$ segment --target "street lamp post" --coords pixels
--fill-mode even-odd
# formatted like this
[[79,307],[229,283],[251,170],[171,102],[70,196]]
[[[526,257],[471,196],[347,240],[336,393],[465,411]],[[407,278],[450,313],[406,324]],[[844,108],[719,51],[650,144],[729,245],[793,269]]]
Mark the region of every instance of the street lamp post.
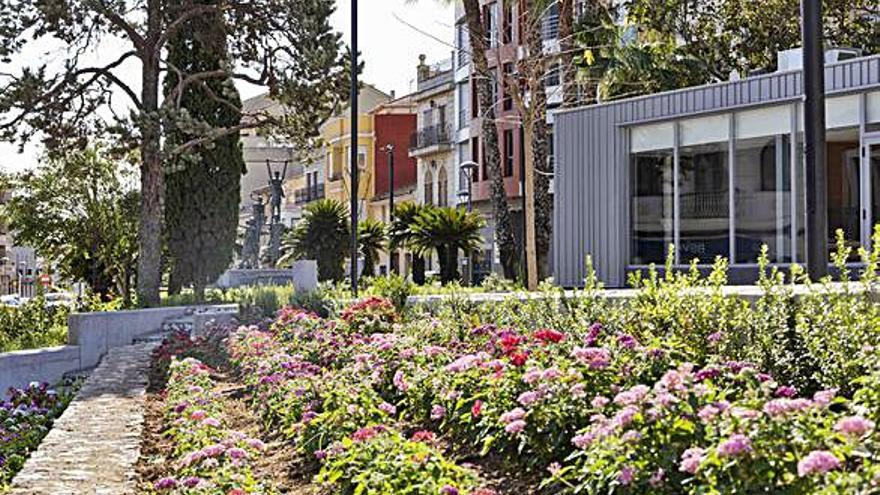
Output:
[[[466,198],[466,206],[468,213],[472,212],[473,206],[472,193],[473,179],[479,167],[478,163],[471,161],[465,161],[460,166],[460,174],[465,180],[467,188],[459,192],[458,196],[461,198]],[[472,254],[470,251],[465,256],[466,268],[465,279],[468,286],[473,285],[473,263]]]
[[351,197],[350,201],[351,215],[351,268],[350,272],[351,280],[351,288],[353,297],[358,297],[358,202],[358,184],[358,152],[359,148],[358,143],[358,7],[357,0],[351,0],[351,51],[350,114],[351,122],[350,127],[351,135],[350,139]]
[[804,71],[804,113],[805,173],[807,225],[807,267],[810,278],[816,281],[827,275],[828,269],[827,171],[826,166],[825,103],[823,24],[821,0],[801,0]]
[[[390,143],[383,148],[387,155],[387,162],[389,170],[389,221],[393,223],[394,217],[394,197],[395,193],[394,172],[394,157],[393,153],[394,149],[394,145]],[[389,242],[389,259],[390,268],[389,273],[398,271],[397,270],[398,263],[395,263],[397,255],[396,250],[392,248]]]

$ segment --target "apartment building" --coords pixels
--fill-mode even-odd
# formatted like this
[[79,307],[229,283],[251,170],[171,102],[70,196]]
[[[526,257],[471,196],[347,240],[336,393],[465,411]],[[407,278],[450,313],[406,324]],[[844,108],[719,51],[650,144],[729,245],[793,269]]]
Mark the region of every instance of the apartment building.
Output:
[[[481,0],[482,17],[489,41],[488,61],[494,76],[493,82],[499,153],[505,189],[509,199],[515,236],[520,250],[522,245],[524,220],[522,193],[523,189],[522,174],[525,147],[523,130],[512,96],[505,93],[503,78],[516,70],[516,63],[523,54],[524,46],[519,6],[516,2],[496,0]],[[482,257],[475,260],[474,271],[477,278],[491,272],[500,272],[501,268],[497,247],[494,242],[495,231],[493,210],[491,202],[491,182],[483,159],[481,117],[481,110],[474,80],[475,76],[470,57],[470,40],[463,5],[456,2],[455,47],[453,74],[455,108],[455,141],[456,185],[461,190],[466,184],[460,173],[460,164],[471,161],[477,163],[479,167],[472,184],[472,201],[474,209],[484,215],[487,220],[487,226],[483,233],[485,243]],[[551,61],[559,52],[559,5],[553,1],[544,12],[541,29],[544,40],[544,52],[551,60],[545,82],[548,104],[548,124],[554,123],[550,111],[562,102],[562,84],[559,64]],[[580,11],[581,3],[575,2],[576,11]],[[461,195],[462,201],[466,200],[466,195]]]

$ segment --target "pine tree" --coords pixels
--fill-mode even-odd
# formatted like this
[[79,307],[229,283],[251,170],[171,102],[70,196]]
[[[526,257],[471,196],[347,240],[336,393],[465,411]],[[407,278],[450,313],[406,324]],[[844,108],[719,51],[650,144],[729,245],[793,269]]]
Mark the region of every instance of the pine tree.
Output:
[[[173,292],[184,286],[192,285],[198,298],[203,296],[205,286],[213,281],[231,264],[237,232],[240,197],[240,179],[245,170],[238,134],[230,134],[207,145],[199,146],[173,160],[166,169],[165,216],[170,273],[169,288]],[[167,138],[172,144],[188,142],[205,128],[223,128],[237,125],[241,119],[241,99],[230,77],[207,78],[199,84],[189,85],[180,96],[180,114],[167,131]],[[170,70],[165,80],[166,95],[170,94],[179,82],[179,74],[205,73],[225,68],[230,63],[227,50],[227,42],[222,15],[208,14],[189,23],[170,40],[168,57]],[[205,5],[217,4],[217,0],[200,0]]]

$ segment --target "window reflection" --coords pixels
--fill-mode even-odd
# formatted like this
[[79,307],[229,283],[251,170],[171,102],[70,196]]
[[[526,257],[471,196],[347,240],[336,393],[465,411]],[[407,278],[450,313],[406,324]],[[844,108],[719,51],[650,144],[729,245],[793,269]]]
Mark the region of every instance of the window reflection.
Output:
[[680,262],[686,264],[697,258],[701,263],[712,264],[717,256],[728,257],[730,232],[729,209],[728,144],[724,142],[684,147],[680,148],[679,170],[680,230]]
[[673,231],[673,207],[674,203],[673,186],[673,150],[669,149],[631,154],[631,179],[632,201],[631,205],[632,225],[632,263],[637,264],[663,263],[669,245],[674,242]]

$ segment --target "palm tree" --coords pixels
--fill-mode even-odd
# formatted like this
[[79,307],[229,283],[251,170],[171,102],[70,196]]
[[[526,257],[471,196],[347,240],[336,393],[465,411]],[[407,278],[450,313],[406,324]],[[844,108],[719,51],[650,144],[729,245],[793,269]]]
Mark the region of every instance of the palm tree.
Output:
[[358,238],[361,251],[364,257],[364,266],[362,276],[373,276],[375,273],[375,264],[381,250],[384,250],[388,239],[387,225],[379,220],[368,218],[360,222],[358,229]]
[[440,264],[441,280],[444,285],[459,278],[458,269],[458,251],[470,252],[479,250],[483,242],[481,231],[485,226],[485,221],[480,214],[453,207],[427,207],[419,214],[411,228],[413,237],[411,242],[419,251],[426,252],[433,250],[437,252]]
[[414,247],[413,242],[414,236],[411,228],[422,211],[424,207],[413,202],[405,202],[395,206],[389,232],[389,246],[392,252],[398,249],[407,249],[413,252],[412,277],[415,283],[421,285],[425,284],[425,259],[418,250]]
[[322,199],[306,206],[303,218],[294,228],[286,233],[282,245],[283,254],[279,262],[279,266],[287,266],[292,260],[313,259],[317,261],[319,280],[324,281],[328,280],[339,281],[344,278],[343,260],[346,258],[350,234],[348,219],[348,208],[342,203],[332,199]]
[[[472,79],[476,85],[481,121],[481,144],[483,152],[483,164],[491,181],[491,198],[495,223],[495,236],[505,277],[513,279],[516,275],[518,262],[510,210],[499,153],[497,120],[496,116],[499,103],[493,96],[497,96],[492,87],[500,83],[497,68],[493,70],[489,65],[489,34],[486,30],[482,15],[481,0],[462,0],[470,43],[470,53],[476,77]],[[455,0],[435,0],[445,4],[451,4]],[[418,0],[408,0],[413,3]],[[549,0],[539,0],[544,3]]]

